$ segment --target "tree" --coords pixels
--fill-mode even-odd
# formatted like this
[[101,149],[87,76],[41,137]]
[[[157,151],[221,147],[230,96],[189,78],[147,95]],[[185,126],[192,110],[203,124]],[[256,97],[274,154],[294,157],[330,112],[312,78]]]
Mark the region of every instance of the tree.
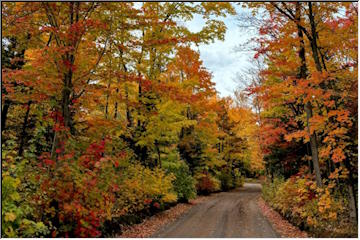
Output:
[[[253,86],[251,91],[259,95],[264,102],[265,111],[262,113],[268,117],[264,121],[282,128],[276,134],[271,136],[275,141],[271,141],[271,145],[280,146],[285,140],[294,145],[294,140],[300,143],[308,144],[312,157],[312,165],[308,165],[310,170],[314,168],[317,184],[320,188],[333,177],[332,172],[339,168],[343,169],[348,180],[342,182],[348,185],[349,200],[352,214],[356,212],[355,197],[353,193],[354,185],[350,183],[353,179],[353,174],[349,174],[351,167],[346,170],[341,166],[353,161],[351,156],[346,154],[353,141],[349,137],[354,125],[350,119],[355,119],[357,115],[350,116],[350,110],[345,103],[347,100],[341,89],[347,89],[340,79],[353,71],[340,66],[346,62],[346,67],[353,64],[351,49],[344,56],[342,51],[333,50],[338,48],[338,40],[333,38],[336,31],[334,26],[341,22],[341,27],[337,28],[339,32],[346,29],[347,33],[341,35],[351,41],[355,33],[350,26],[357,21],[355,17],[350,17],[355,7],[351,4],[334,3],[330,5],[307,3],[249,3],[254,10],[263,7],[269,15],[269,21],[259,28],[261,36],[258,40],[258,45],[256,57],[260,55],[264,56],[267,67],[261,74],[265,79],[260,86]],[[345,10],[345,18],[336,16],[341,10]],[[338,133],[337,140],[333,141],[334,132]],[[353,85],[352,80],[346,84]],[[306,155],[306,150],[301,154]]]

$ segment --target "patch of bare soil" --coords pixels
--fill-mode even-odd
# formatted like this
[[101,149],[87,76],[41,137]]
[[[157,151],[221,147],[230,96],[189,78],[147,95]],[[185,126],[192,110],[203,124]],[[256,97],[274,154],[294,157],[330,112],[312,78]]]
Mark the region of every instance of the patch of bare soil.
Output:
[[309,237],[307,233],[303,231],[302,231],[290,223],[286,220],[277,212],[273,209],[260,197],[258,201],[258,204],[264,216],[266,216],[274,229],[282,236],[280,237],[291,238],[307,238]]

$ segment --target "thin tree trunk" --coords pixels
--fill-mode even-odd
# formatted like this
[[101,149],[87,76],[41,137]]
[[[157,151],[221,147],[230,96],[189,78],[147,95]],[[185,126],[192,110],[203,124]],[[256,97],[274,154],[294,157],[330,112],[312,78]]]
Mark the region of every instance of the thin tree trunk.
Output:
[[10,100],[6,99],[5,99],[3,107],[1,114],[1,132],[3,132],[5,130],[7,117],[9,108],[10,108],[11,102]]
[[[132,119],[130,110],[129,105],[129,99],[128,86],[125,78],[124,79],[125,87],[124,85],[125,95],[126,113],[127,123],[127,127],[131,127],[132,125]],[[123,52],[122,50],[120,51],[121,55],[121,61],[124,72],[127,73],[127,68],[123,58]]]
[[108,113],[109,99],[109,89],[111,84],[110,83],[110,79],[107,86],[108,93],[107,91],[106,99],[105,112],[105,119],[108,119]]
[[[138,85],[138,100],[139,104],[138,111],[138,117],[139,115],[137,122],[137,126],[139,127],[141,126],[141,122],[140,118],[141,114],[141,108],[143,104],[142,97],[142,88],[141,73],[139,69],[138,71],[138,80],[139,78]],[[144,50],[144,46],[142,46],[141,49],[140,56],[138,60],[138,64],[141,64]],[[144,42],[145,38],[144,40],[145,35],[145,30],[143,27],[142,32],[142,38]]]
[[[138,77],[139,77],[138,88],[138,99],[140,100],[138,100],[140,104],[139,105],[139,110],[138,108],[139,114],[137,115],[141,116],[140,113],[142,105],[142,92],[141,79],[141,75],[139,72]],[[139,118],[138,117],[137,126],[139,127],[141,126],[141,122]]]
[[[65,54],[65,58],[69,63],[69,68],[67,72],[64,76],[64,84],[62,94],[62,112],[64,120],[64,126],[70,128],[70,130],[73,134],[72,122],[72,118],[70,110],[71,101],[70,100],[70,96],[73,89],[72,88],[72,80],[73,74],[72,67],[74,63],[75,60],[74,53],[67,53]],[[74,22],[74,2],[70,2],[69,9],[70,28],[73,24]],[[76,14],[75,19],[78,20],[78,6]],[[77,7],[79,3],[76,3]]]
[[125,84],[125,96],[126,110],[127,126],[130,127],[132,126],[132,120],[131,113],[129,107],[128,91],[128,87],[126,82]]
[[356,194],[355,185],[356,183],[353,176],[353,172],[349,161],[345,160],[344,165],[345,168],[349,170],[349,176],[347,180],[348,191],[349,197],[349,206],[351,211],[350,212],[350,219],[354,221],[358,221],[358,208],[356,198]]
[[51,152],[51,158],[54,159],[55,157],[57,142],[57,132],[55,131],[54,133],[52,145]]
[[161,164],[162,166],[161,162],[161,158],[159,144],[157,140],[155,140],[155,144],[158,158],[157,160],[157,164],[155,164],[161,168]]
[[315,22],[313,13],[312,8],[312,3],[310,2],[308,2],[309,12],[309,14],[308,14],[310,22],[311,28],[312,41],[310,41],[311,45],[313,58],[316,66],[317,71],[321,72],[322,70],[322,68],[319,56],[319,50],[317,42],[317,35]]
[[29,101],[27,105],[27,109],[25,115],[23,124],[22,129],[22,131],[20,135],[20,142],[18,155],[21,156],[22,156],[24,147],[24,143],[26,135],[26,129],[28,122],[29,115],[30,111],[30,108],[32,101]]
[[[116,100],[114,107],[114,119],[116,120],[118,117],[118,103]],[[118,95],[119,91],[118,87],[116,90],[116,95]]]
[[355,190],[352,186],[351,184],[347,184],[348,191],[349,195],[349,200],[350,210],[350,219],[355,222],[356,221],[358,220],[358,216],[356,203],[355,196]]
[[65,76],[64,79],[64,85],[62,93],[62,113],[64,120],[64,126],[67,127],[72,128],[71,123],[72,125],[70,110],[70,97],[72,85],[71,83],[72,73],[70,70]]
[[[107,87],[106,99],[105,114],[105,118],[108,119],[109,111],[109,105],[110,91],[112,76],[111,72],[112,70],[112,56],[110,56],[110,64],[109,69],[110,67],[109,73],[109,77]],[[110,42],[110,53],[111,55],[111,50],[112,42]]]
[[310,102],[307,102],[305,106],[306,117],[307,129],[308,133],[310,136],[310,149],[311,149],[313,165],[315,173],[316,181],[318,187],[322,187],[321,173],[320,171],[318,154],[318,150],[316,133],[315,132],[313,133],[310,132],[310,119],[312,116],[312,107]]

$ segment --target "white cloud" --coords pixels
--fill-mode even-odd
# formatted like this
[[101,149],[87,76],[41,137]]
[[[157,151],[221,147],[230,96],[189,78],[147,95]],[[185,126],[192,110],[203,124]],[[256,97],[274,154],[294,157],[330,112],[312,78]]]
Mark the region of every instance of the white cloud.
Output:
[[[204,66],[212,72],[213,76],[213,80],[216,84],[216,90],[219,92],[220,96],[231,96],[237,85],[235,80],[237,72],[243,71],[249,67],[250,62],[249,60],[252,56],[252,52],[235,52],[234,49],[239,44],[244,42],[252,37],[251,33],[247,32],[242,32],[237,25],[238,23],[237,16],[228,16],[222,19],[226,25],[227,29],[224,41],[216,41],[207,45],[200,45],[199,47],[201,59],[203,60]],[[195,16],[192,21],[184,23],[191,31],[200,31],[205,22],[200,16]],[[237,12],[245,11],[241,7],[235,6]]]

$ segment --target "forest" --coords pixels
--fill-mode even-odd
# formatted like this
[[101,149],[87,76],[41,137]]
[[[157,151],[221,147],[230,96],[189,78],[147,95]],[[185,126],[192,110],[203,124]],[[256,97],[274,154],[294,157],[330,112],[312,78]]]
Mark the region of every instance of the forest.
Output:
[[[231,190],[242,186],[246,178],[259,178],[263,181],[262,198],[274,209],[293,224],[317,237],[356,237],[358,216],[358,49],[358,3],[264,2],[235,3],[224,2],[2,2],[1,96],[2,210],[1,237],[107,237],[119,234],[123,226],[136,223],[147,217],[202,195]],[[235,4],[252,13],[238,18],[257,29],[257,35],[241,46],[253,51],[254,67],[243,88],[234,86],[234,96],[222,97],[218,94],[212,73],[204,65],[197,47],[224,40],[227,28],[223,18],[237,15]],[[205,21],[199,32],[191,31],[184,22],[190,21],[198,15]]]

